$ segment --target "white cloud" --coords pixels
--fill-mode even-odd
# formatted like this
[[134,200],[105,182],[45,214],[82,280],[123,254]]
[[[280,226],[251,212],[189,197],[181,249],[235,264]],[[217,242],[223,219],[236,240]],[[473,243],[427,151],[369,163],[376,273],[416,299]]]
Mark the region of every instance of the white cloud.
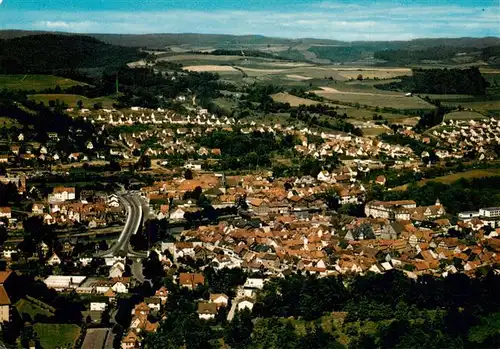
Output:
[[240,34],[260,34],[269,36],[294,38],[311,37],[344,40],[403,40],[421,37],[444,37],[499,35],[500,15],[498,8],[493,7],[482,9],[452,5],[392,6],[378,2],[371,2],[361,5],[357,5],[326,2],[314,5],[304,5],[299,9],[295,7],[281,11],[231,11],[225,10],[211,11],[177,10],[157,12],[132,12],[90,11],[81,13],[49,11],[36,11],[10,14],[0,11],[0,28],[9,28],[55,30],[74,32],[113,33],[184,33],[188,32]]

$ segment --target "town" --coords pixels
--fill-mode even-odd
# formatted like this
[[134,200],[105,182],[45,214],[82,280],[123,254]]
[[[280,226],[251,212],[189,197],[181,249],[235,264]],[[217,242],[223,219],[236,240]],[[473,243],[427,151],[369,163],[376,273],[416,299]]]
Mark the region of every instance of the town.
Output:
[[[51,1],[50,5],[4,3],[0,0],[0,167],[0,349],[298,349],[491,349],[500,347],[500,41],[497,30],[485,30],[498,24],[498,6],[481,5],[482,12],[463,4],[409,4],[396,0],[388,4],[301,4],[277,0],[253,7],[246,3],[209,5],[225,11],[198,9],[204,2],[159,5],[155,2],[109,2],[89,12],[94,3]],[[260,33],[271,35],[161,34],[165,31]]]

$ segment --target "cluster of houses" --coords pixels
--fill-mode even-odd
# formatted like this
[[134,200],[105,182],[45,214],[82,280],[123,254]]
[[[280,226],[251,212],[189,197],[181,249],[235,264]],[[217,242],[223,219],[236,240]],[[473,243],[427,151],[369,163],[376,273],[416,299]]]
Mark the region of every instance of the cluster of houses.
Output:
[[358,204],[363,202],[366,190],[358,180],[356,170],[345,167],[331,172],[321,171],[316,178],[310,176],[275,179],[264,174],[258,175],[226,176],[222,174],[212,173],[200,174],[193,179],[177,178],[153,183],[151,186],[144,187],[140,190],[149,203],[163,202],[164,204],[151,205],[158,219],[166,218],[174,221],[184,219],[185,213],[199,210],[194,199],[186,198],[187,193],[192,193],[197,189],[207,197],[215,209],[222,208],[235,207],[245,202],[248,211],[257,216],[264,219],[279,215],[293,213],[303,215],[312,212],[325,211],[327,207],[322,195],[327,192],[335,193],[341,205],[349,203]]
[[[44,142],[35,141],[21,132],[17,135],[15,140],[9,145],[9,149],[0,153],[0,163],[11,165],[28,165],[35,161],[42,164],[52,164],[56,165],[79,162],[85,162],[95,158],[103,158],[103,154],[96,152],[94,148],[94,144],[91,139],[84,142],[84,147],[78,152],[67,150],[56,132],[47,132],[47,140]],[[82,130],[70,130],[76,134],[80,134]]]
[[[163,258],[164,264],[181,263],[187,258],[200,261],[217,269],[228,268],[241,268],[249,272],[264,272],[271,277],[279,277],[298,271],[315,273],[321,276],[356,273],[381,272],[393,269],[400,269],[413,278],[425,273],[445,276],[450,273],[465,272],[473,276],[476,269],[482,266],[495,264],[500,260],[499,229],[487,230],[484,223],[471,229],[466,221],[461,220],[453,226],[448,219],[443,217],[446,211],[438,202],[433,206],[417,207],[413,201],[395,202],[371,202],[367,208],[368,218],[354,218],[342,225],[332,225],[330,217],[318,213],[305,216],[286,214],[270,219],[261,219],[257,225],[247,221],[226,222],[215,226],[202,226],[197,229],[183,231],[176,242],[165,242],[157,247],[158,254],[169,250],[168,263]],[[447,234],[451,228],[461,231],[470,231],[478,245],[466,244]],[[495,216],[496,221],[500,221],[500,209],[483,209]]]
[[[482,120],[454,120],[444,121],[442,127],[433,131],[433,135],[439,139],[439,141],[452,149],[443,156],[446,157],[461,157],[466,153],[472,151],[476,151],[480,160],[489,160],[496,159],[497,156],[492,147],[500,145],[500,120],[491,118]],[[441,157],[439,153],[436,154]]]

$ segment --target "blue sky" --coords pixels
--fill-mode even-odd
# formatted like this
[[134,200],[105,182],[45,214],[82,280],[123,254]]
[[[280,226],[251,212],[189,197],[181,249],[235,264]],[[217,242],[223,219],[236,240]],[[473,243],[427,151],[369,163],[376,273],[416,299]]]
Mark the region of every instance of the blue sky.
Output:
[[88,0],[0,0],[0,29],[45,30],[90,33],[210,33],[243,35],[248,34],[259,34],[269,36],[293,38],[311,37],[344,40],[403,40],[426,37],[500,36],[500,0],[403,0],[327,1],[280,0]]

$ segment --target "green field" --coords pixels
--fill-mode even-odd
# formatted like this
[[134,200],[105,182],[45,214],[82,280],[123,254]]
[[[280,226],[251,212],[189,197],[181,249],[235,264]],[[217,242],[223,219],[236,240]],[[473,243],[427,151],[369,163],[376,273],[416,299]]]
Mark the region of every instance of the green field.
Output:
[[448,102],[442,103],[449,106],[457,107],[460,106],[467,109],[471,109],[473,111],[486,114],[489,112],[493,112],[499,115],[500,111],[500,100],[494,100],[490,101],[485,101],[463,102]]
[[357,103],[362,106],[377,107],[383,108],[383,107],[399,109],[434,109],[434,106],[415,96],[407,97],[402,93],[398,94],[394,93],[382,93],[374,91],[370,92],[362,90],[358,91],[353,90],[349,91],[343,89],[339,90],[335,88],[327,87],[322,87],[322,90],[312,91],[315,93],[334,102],[355,104]]
[[51,317],[54,315],[53,308],[42,302],[36,300],[32,301],[27,299],[21,299],[15,303],[15,307],[20,314],[28,314],[33,320],[38,315],[49,317]]
[[444,120],[461,120],[480,119],[484,119],[485,117],[484,115],[477,112],[467,111],[456,111],[458,112],[453,112],[446,114]]
[[104,108],[112,108],[114,103],[117,101],[111,97],[100,97],[91,99],[84,96],[79,95],[67,94],[34,94],[27,96],[37,102],[42,102],[46,105],[49,105],[49,100],[57,100],[61,101],[65,103],[70,107],[76,108],[78,100],[82,100],[84,108],[92,109],[95,104],[101,102]]
[[69,348],[73,348],[76,342],[80,335],[81,329],[77,325],[71,324],[56,324],[36,323],[33,327],[40,341],[42,348],[46,349]]
[[52,75],[24,75],[20,74],[18,75],[0,75],[0,89],[7,88],[5,89],[28,90],[33,90],[38,91],[50,88],[55,88],[58,86],[63,89],[78,85],[85,85],[85,83],[80,82],[65,78]]
[[[482,178],[487,177],[495,177],[500,176],[500,169],[495,168],[491,169],[476,169],[464,172],[454,173],[449,175],[428,179],[424,179],[417,182],[417,186],[422,186],[428,182],[437,182],[445,184],[450,184],[455,182],[463,178],[466,179]],[[408,185],[406,184],[396,187],[392,188],[392,190],[400,190],[402,191],[407,189]]]
[[16,120],[12,118],[0,116],[0,127],[11,128],[16,128],[21,129],[22,127],[22,125]]

